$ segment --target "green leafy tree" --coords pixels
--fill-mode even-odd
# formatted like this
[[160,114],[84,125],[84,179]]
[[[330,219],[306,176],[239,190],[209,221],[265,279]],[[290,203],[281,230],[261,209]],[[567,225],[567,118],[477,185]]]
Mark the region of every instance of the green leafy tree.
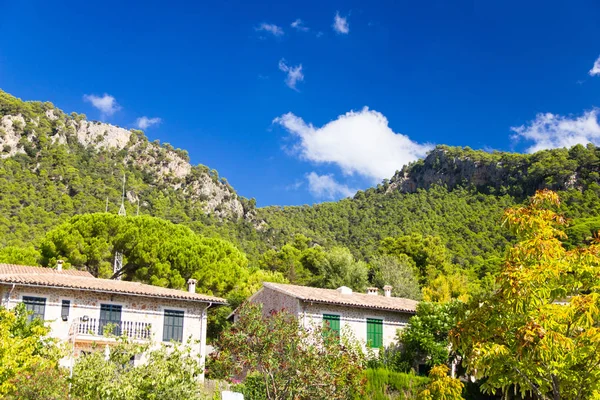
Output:
[[439,237],[433,236],[425,236],[417,234],[399,236],[394,238],[390,237],[382,240],[380,247],[380,251],[385,254],[394,255],[398,257],[407,256],[411,258],[421,278],[424,279],[433,271],[443,271],[445,266],[449,263],[449,256],[446,248]]
[[482,389],[491,393],[498,389],[514,392],[539,399],[595,399],[600,387],[600,245],[596,242],[590,246],[566,250],[560,240],[566,236],[560,228],[566,220],[554,211],[560,204],[558,195],[550,191],[541,191],[531,198],[529,206],[509,209],[505,215],[505,222],[519,238],[519,242],[508,252],[503,271],[498,278],[499,289],[474,308],[466,320],[459,323],[452,336],[454,345],[463,352],[469,372],[479,378],[485,378]]
[[39,264],[41,256],[39,252],[32,246],[23,247],[13,246],[7,246],[3,248],[0,248],[0,263],[4,263],[22,265],[30,265],[35,266]]
[[464,305],[461,301],[452,301],[454,302],[440,303],[420,302],[417,307],[417,314],[410,319],[406,328],[398,332],[398,342],[402,344],[401,351],[396,355],[395,368],[404,371],[416,368],[417,364],[424,363],[430,366],[449,363],[453,356],[449,339],[449,333],[456,325]]
[[376,256],[369,262],[374,275],[373,284],[381,289],[386,285],[390,285],[393,287],[392,292],[392,296],[420,300],[422,297],[421,289],[415,276],[415,270],[414,261],[408,256],[404,254],[397,257],[386,255],[380,255]]
[[469,294],[477,290],[469,278],[469,272],[462,270],[450,262],[450,253],[439,236],[425,236],[418,234],[410,234],[382,240],[379,251],[385,254],[394,256],[401,260],[412,260],[421,284],[423,285],[423,296],[426,301],[445,302],[453,299],[468,300]]
[[124,255],[124,269],[118,273],[126,278],[164,287],[183,288],[188,278],[198,279],[198,288],[200,292],[218,295],[226,295],[238,290],[243,290],[249,276],[246,256],[231,244],[221,239],[203,237],[196,234],[187,227],[149,216],[123,217],[107,213],[77,215],[48,233],[41,246],[44,266],[51,264],[60,258],[64,259],[69,265],[79,269],[86,269],[96,276],[103,277],[112,277],[112,267],[115,251]]
[[364,358],[358,344],[345,337],[340,340],[329,335],[324,335],[319,326],[309,330],[300,327],[299,322],[295,317],[284,311],[274,312],[268,317],[263,316],[261,306],[248,303],[239,310],[239,320],[230,328],[223,332],[209,363],[210,372],[213,377],[226,378],[244,377],[250,373],[254,380],[257,374],[263,382],[266,398],[287,400],[298,399],[347,399],[360,392],[364,367]]
[[368,267],[366,263],[362,261],[356,261],[354,257],[348,249],[336,247],[327,252],[325,256],[326,261],[320,265],[321,269],[319,272],[319,286],[326,288],[337,288],[343,286],[347,286],[357,291],[364,291],[368,284]]
[[[109,399],[118,400],[161,399],[186,400],[201,399],[200,386],[198,382],[202,369],[198,362],[198,358],[192,355],[189,343],[184,345],[162,346],[158,349],[150,350],[148,345],[135,344],[120,338],[118,344],[110,349],[108,360],[101,348],[84,357],[78,358],[75,365],[72,383],[71,395],[76,399],[95,400]],[[135,366],[131,364],[130,360],[141,353],[145,354],[146,362]]]

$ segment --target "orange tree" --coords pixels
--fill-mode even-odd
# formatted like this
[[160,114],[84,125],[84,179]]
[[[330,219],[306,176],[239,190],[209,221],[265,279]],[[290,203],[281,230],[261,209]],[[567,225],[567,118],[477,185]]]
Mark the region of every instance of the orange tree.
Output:
[[522,397],[531,396],[537,399],[598,399],[600,384],[600,243],[595,243],[588,247],[567,251],[560,240],[566,236],[560,228],[567,221],[553,211],[560,203],[557,193],[545,190],[535,193],[527,207],[508,209],[503,220],[519,238],[519,242],[508,251],[502,271],[498,279],[498,289],[475,307],[465,320],[459,323],[452,333],[453,345],[463,352],[469,372],[479,378],[487,378],[481,388],[489,393],[497,390],[518,392]]
[[261,306],[247,302],[239,309],[239,320],[233,325],[222,333],[215,352],[211,356],[209,363],[209,373],[212,378],[230,379],[250,377],[254,380],[260,379],[261,397],[271,400],[347,399],[359,394],[363,385],[364,358],[360,347],[355,341],[344,336],[328,335],[321,327],[315,326],[309,329],[300,326],[298,319],[284,310],[273,312],[268,316],[263,316]]

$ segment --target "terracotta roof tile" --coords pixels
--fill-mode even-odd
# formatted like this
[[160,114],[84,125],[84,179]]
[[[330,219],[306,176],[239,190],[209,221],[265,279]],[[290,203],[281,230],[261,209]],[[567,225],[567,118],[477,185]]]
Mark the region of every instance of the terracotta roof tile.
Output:
[[287,284],[283,284],[264,282],[264,287],[272,289],[299,299],[304,301],[353,307],[377,309],[410,313],[416,313],[417,301],[409,299],[396,297],[389,297],[378,295],[370,295],[354,292],[350,294],[342,294],[338,290],[307,287]]
[[137,282],[104,279],[96,278],[86,271],[81,271],[70,269],[64,269],[60,271],[50,268],[27,266],[22,266],[10,264],[0,264],[0,283],[25,285],[26,286],[42,286],[103,292],[125,294],[181,300],[210,302],[218,304],[226,304],[226,300],[222,298],[179,290],[166,288],[144,284]]

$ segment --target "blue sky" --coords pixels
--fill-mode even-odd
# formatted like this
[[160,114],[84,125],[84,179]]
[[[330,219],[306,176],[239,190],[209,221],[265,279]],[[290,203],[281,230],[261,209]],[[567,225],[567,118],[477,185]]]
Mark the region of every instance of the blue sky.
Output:
[[227,1],[210,2],[150,1],[54,2],[27,0],[15,2],[0,0],[0,88],[26,100],[50,101],[67,112],[82,112],[93,119],[133,128],[146,116],[146,135],[189,151],[193,164],[201,163],[218,170],[242,196],[257,198],[258,206],[306,204],[340,198],[376,184],[410,161],[423,156],[432,145],[445,144],[524,152],[591,141],[600,145],[600,129],[596,107],[600,105],[600,43],[600,3],[593,1],[552,2],[494,1],[400,1],[378,2],[340,1],[267,2]]

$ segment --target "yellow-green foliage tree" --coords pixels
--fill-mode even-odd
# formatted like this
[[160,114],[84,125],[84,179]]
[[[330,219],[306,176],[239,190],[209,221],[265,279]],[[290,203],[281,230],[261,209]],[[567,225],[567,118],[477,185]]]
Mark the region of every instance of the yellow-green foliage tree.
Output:
[[499,289],[474,309],[467,319],[460,323],[453,333],[454,346],[462,350],[469,373],[485,380],[481,388],[487,392],[515,390],[523,396],[530,396],[539,399],[592,399],[600,387],[600,245],[597,241],[588,247],[577,248],[567,251],[559,239],[565,239],[565,234],[559,228],[567,222],[552,209],[560,204],[558,194],[550,191],[541,191],[531,198],[529,206],[510,209],[505,212],[505,222],[521,240],[508,252],[503,270],[498,279]]
[[418,394],[418,400],[458,400],[463,399],[462,394],[463,384],[458,379],[448,376],[449,369],[446,365],[438,365],[432,368],[429,374],[430,381],[426,388]]
[[[38,374],[42,372],[47,375],[59,373],[58,361],[60,357],[60,350],[52,340],[45,337],[49,333],[49,328],[44,326],[43,322],[37,319],[29,321],[26,309],[22,305],[11,311],[0,306],[0,398],[18,398],[23,399],[30,398],[18,391],[30,387],[33,381],[38,379]],[[37,399],[54,398],[51,392],[59,390],[60,386],[59,383],[46,388],[37,387]]]

